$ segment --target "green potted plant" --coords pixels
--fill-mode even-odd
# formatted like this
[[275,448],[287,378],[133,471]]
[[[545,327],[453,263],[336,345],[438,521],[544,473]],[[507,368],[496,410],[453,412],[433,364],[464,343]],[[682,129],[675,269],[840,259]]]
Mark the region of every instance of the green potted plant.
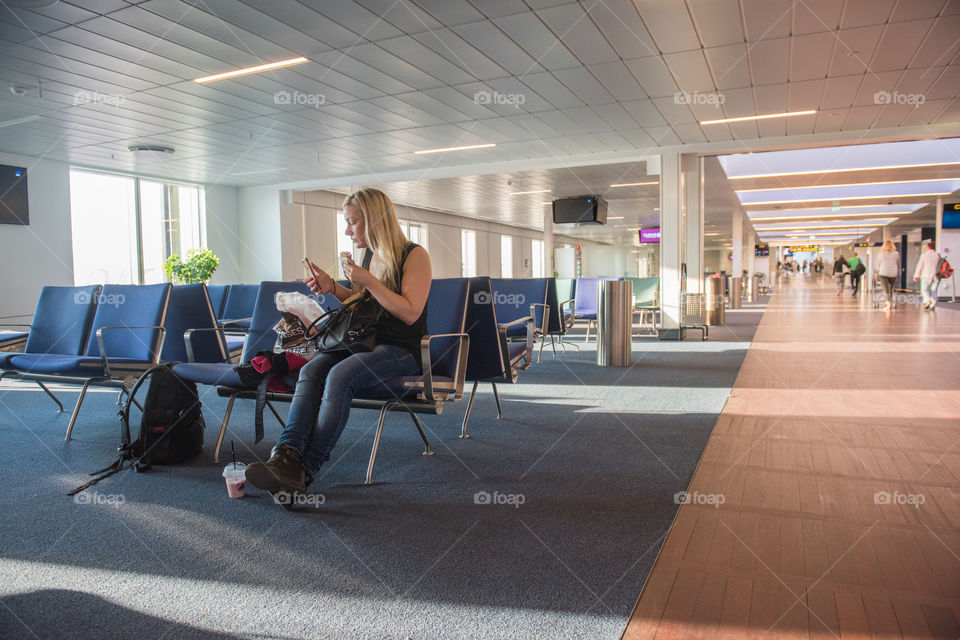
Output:
[[210,249],[189,249],[186,255],[186,260],[182,261],[178,254],[172,254],[164,261],[163,268],[168,279],[175,283],[187,284],[200,283],[208,283],[219,264],[219,260]]

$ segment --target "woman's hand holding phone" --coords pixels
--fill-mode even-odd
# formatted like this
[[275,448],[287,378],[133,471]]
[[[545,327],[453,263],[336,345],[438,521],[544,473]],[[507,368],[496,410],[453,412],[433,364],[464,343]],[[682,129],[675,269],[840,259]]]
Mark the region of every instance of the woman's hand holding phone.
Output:
[[304,281],[313,293],[318,294],[325,294],[334,293],[336,284],[332,277],[313,263],[308,259],[304,257],[303,262],[312,275]]

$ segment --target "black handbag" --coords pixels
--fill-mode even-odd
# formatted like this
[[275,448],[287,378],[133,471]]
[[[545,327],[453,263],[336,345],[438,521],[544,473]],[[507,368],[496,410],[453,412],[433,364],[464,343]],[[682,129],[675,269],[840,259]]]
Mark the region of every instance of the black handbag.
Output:
[[307,339],[315,344],[318,351],[322,353],[349,352],[354,353],[372,351],[376,343],[376,328],[383,314],[383,307],[367,292],[361,296],[348,301],[340,308],[330,311],[314,320],[305,332]]

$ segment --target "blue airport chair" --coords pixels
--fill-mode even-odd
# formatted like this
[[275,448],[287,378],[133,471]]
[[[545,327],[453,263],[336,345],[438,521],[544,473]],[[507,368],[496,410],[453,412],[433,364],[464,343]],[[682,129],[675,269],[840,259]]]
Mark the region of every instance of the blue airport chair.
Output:
[[[212,302],[208,294],[208,289],[203,283],[197,284],[177,285],[172,288],[165,324],[166,334],[160,359],[163,362],[229,362],[227,344],[223,330],[219,327]],[[190,330],[208,330],[201,333],[188,342],[184,335]]]
[[207,290],[215,316],[218,321],[222,319],[222,315],[224,308],[230,285],[207,285]]
[[[543,348],[547,336],[550,336],[552,351],[556,357],[556,344],[558,341],[565,350],[567,343],[579,350],[579,344],[562,340],[567,331],[573,324],[575,317],[573,313],[573,306],[575,301],[572,294],[574,281],[569,278],[567,283],[563,284],[557,278],[547,278],[547,297],[546,304],[548,317],[545,334],[541,336],[541,345],[537,361],[541,361]],[[561,298],[558,294],[562,288],[566,297]]]
[[223,311],[219,319],[221,324],[229,331],[233,330],[244,331],[249,328],[259,291],[260,285],[254,284],[234,284],[229,286],[224,303]]
[[[277,335],[273,328],[281,320],[281,313],[276,309],[275,296],[278,292],[296,291],[310,296],[310,292],[304,283],[295,281],[291,282],[266,281],[257,286],[258,293],[252,312],[247,337],[240,359],[241,364],[247,364],[261,351],[273,351]],[[237,393],[230,396],[220,430],[215,451],[215,461],[219,461],[219,454],[232,411],[233,403],[244,387],[233,365],[227,362],[189,362],[175,365],[174,372],[183,379],[199,384],[211,386],[222,386],[238,389]],[[202,333],[215,333],[214,329],[204,331],[188,331],[186,338],[190,343]],[[278,419],[283,422],[273,405],[268,401],[267,405]]]
[[644,325],[644,319],[649,316],[651,328],[656,326],[656,316],[659,311],[659,277],[630,277],[624,279],[632,282],[632,289],[635,302],[634,309],[640,312],[640,323]]
[[[461,438],[469,438],[467,430],[477,389],[480,382],[491,382],[498,412],[498,420],[504,417],[497,387],[497,383],[515,383],[520,369],[528,368],[532,360],[533,315],[527,315],[509,323],[499,324],[498,320],[491,279],[487,277],[476,277],[469,279],[466,331],[471,337],[466,379],[473,384],[461,428]],[[526,324],[528,339],[523,342],[508,342],[507,334],[511,327]]]
[[576,318],[586,319],[588,322],[584,342],[589,342],[590,332],[591,325],[596,327],[598,298],[598,288],[599,278],[579,278],[576,282],[576,293],[574,307],[574,314]]
[[[547,303],[547,290],[549,282],[547,278],[500,278],[491,280],[495,310],[499,326],[506,327],[506,334],[509,342],[526,341],[529,347],[529,352],[524,354],[528,359],[526,368],[532,364],[532,353],[536,340],[541,340],[541,355],[551,309]],[[534,318],[532,325],[526,321],[530,317]]]
[[64,355],[53,353],[25,354],[12,357],[9,362],[15,378],[82,385],[79,397],[72,413],[65,439],[69,440],[87,390],[91,385],[119,388],[122,396],[127,382],[158,362],[165,334],[164,323],[172,285],[168,283],[152,285],[105,285],[100,293],[84,355]]
[[[424,455],[432,455],[429,441],[417,414],[441,415],[446,403],[459,401],[462,397],[471,340],[465,330],[468,282],[461,278],[433,280],[427,303],[427,334],[421,341],[421,356],[424,370],[422,375],[404,376],[391,379],[365,391],[352,402],[352,408],[380,410],[380,415],[366,474],[365,484],[372,483],[372,472],[387,414],[393,411],[407,412],[412,418],[425,445]],[[230,398],[215,454],[217,460],[233,401],[237,399],[256,399],[256,389],[240,386],[238,377],[234,382],[223,378],[218,387],[219,395]],[[286,425],[272,405],[272,401],[290,402],[294,394],[267,391],[266,396],[267,405],[281,423]],[[256,315],[251,328],[258,326]],[[180,364],[175,370],[185,366]]]
[[[80,356],[87,347],[101,289],[100,284],[76,287],[46,286],[42,288],[22,351],[9,351],[0,353],[0,381],[5,377],[19,377],[9,363],[15,356],[27,354],[54,354],[66,356]],[[46,386],[42,380],[34,379],[36,383],[57,403],[59,413],[64,411],[62,403]]]

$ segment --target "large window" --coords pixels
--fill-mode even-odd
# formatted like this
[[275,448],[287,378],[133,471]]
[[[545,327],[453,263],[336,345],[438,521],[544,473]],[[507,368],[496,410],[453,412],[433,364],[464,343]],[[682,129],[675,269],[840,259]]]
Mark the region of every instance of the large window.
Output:
[[409,240],[427,249],[427,236],[426,227],[422,223],[405,220],[398,220],[404,234]]
[[476,248],[476,235],[475,231],[469,230],[461,230],[461,272],[463,277],[475,277],[477,273]]
[[201,187],[160,182],[128,176],[70,170],[70,187],[74,280],[76,285],[100,283],[143,284],[165,282],[162,264],[174,252],[184,257],[189,249],[205,248],[203,216],[204,195]]
[[506,278],[513,278],[513,246],[512,237],[503,235],[501,237],[501,250],[500,254],[501,268],[501,277]]
[[545,264],[544,241],[534,239],[532,242],[532,277],[545,277]]

